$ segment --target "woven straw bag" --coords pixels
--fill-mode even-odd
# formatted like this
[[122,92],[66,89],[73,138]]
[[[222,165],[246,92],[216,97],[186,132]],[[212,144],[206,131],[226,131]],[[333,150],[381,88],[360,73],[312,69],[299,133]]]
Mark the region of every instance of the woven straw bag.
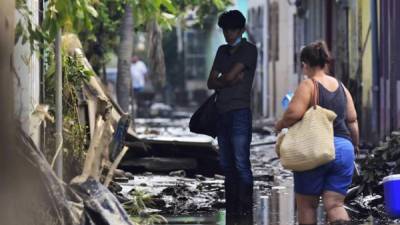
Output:
[[314,86],[313,97],[312,95],[313,102],[312,106],[307,110],[302,119],[288,129],[287,134],[279,133],[276,146],[276,151],[284,168],[296,171],[303,171],[312,169],[329,162],[335,159],[334,135],[333,130],[333,122],[336,117],[335,112],[321,107],[318,104],[318,83],[313,79]]

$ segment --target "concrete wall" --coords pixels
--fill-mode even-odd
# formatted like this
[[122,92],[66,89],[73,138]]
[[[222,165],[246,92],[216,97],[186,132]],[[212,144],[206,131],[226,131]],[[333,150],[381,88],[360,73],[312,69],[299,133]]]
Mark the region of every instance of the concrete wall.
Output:
[[372,132],[371,116],[372,98],[372,56],[371,29],[370,25],[371,21],[371,16],[370,1],[356,0],[349,1],[348,26],[349,66],[349,78],[352,82],[351,92],[357,108],[361,137],[365,140],[374,135]]
[[253,0],[249,1],[248,10],[248,21],[247,23],[249,32],[250,32],[249,38],[251,42],[257,46],[258,52],[258,59],[257,66],[253,83],[252,96],[252,104],[253,116],[256,118],[262,116],[267,116],[269,112],[267,112],[269,105],[268,101],[269,97],[267,91],[268,87],[267,76],[267,59],[263,56],[267,55],[265,53],[268,43],[268,37],[265,31],[267,29],[265,13],[266,1],[260,0]]
[[[259,52],[258,66],[253,88],[254,89],[253,96],[255,102],[253,104],[253,111],[257,113],[272,118],[278,118],[282,116],[283,112],[281,105],[282,98],[289,92],[294,92],[298,83],[298,76],[295,72],[295,68],[294,60],[295,56],[294,33],[294,21],[295,5],[290,5],[288,1],[271,0],[267,1],[261,0],[251,0],[248,6],[249,8],[250,28]],[[267,29],[267,33],[264,34],[264,29]],[[266,7],[267,11],[263,12]],[[266,79],[262,78],[266,75]],[[267,92],[263,95],[263,91]],[[268,5],[265,7],[266,2]]]
[[[207,71],[210,71],[215,55],[219,46],[223,44],[226,44],[225,40],[223,36],[222,30],[218,27],[217,22],[218,17],[216,17],[212,28],[209,32],[210,32],[207,38],[206,61],[206,65]],[[228,10],[236,9],[240,11],[241,11],[246,18],[247,19],[248,18],[247,14],[247,10],[248,6],[252,0],[236,0],[231,2],[234,4],[227,9]],[[207,74],[209,73],[205,74],[206,79],[207,79],[209,74]],[[246,33],[244,36],[246,37]]]
[[349,10],[348,18],[349,24],[348,23],[349,35],[349,61],[354,63],[349,63],[349,74],[350,78],[355,79],[359,75],[362,65],[360,59],[361,55],[359,50],[362,45],[364,39],[360,33],[363,27],[359,25],[364,22],[360,14],[361,8],[360,4],[356,1],[352,1]]
[[[295,51],[294,46],[294,19],[295,7],[287,1],[271,0],[269,5],[270,15],[272,15],[272,4],[277,4],[278,10],[278,35],[276,43],[270,42],[269,51],[271,52],[276,47],[275,44],[278,44],[277,49],[277,58],[269,57],[269,62],[268,66],[269,72],[269,87],[268,94],[271,96],[269,104],[270,114],[269,112],[270,117],[278,118],[281,117],[284,112],[281,105],[282,98],[289,92],[294,92],[298,83],[298,76],[295,72],[294,63],[294,55]],[[272,38],[273,34],[276,30],[270,29],[269,37]],[[270,21],[270,27],[272,22]]]
[[[39,128],[30,127],[33,125],[30,118],[36,107],[39,103],[40,93],[40,69],[37,53],[30,51],[30,47],[28,43],[22,45],[20,41],[15,45],[14,58],[14,65],[16,73],[15,82],[15,101],[16,113],[25,132],[31,135],[37,145],[39,142]],[[36,23],[38,23],[39,17],[38,13],[39,11],[39,4],[38,0],[27,0],[28,7],[33,12],[32,19]],[[21,17],[17,11],[16,16],[17,21],[21,19]]]
[[[400,2],[397,0],[388,0],[386,1],[379,1],[379,10],[378,25],[379,29],[378,33],[379,39],[378,43],[379,61],[379,69],[378,73],[379,77],[379,84],[374,82],[374,86],[379,86],[378,90],[379,100],[379,135],[381,139],[390,134],[391,131],[400,129],[400,57],[400,45],[398,40],[400,39]],[[377,108],[374,104],[372,108]]]
[[372,134],[369,133],[371,125],[371,120],[370,113],[372,102],[372,52],[371,33],[369,30],[370,28],[371,18],[370,1],[365,1],[359,0],[358,3],[359,4],[360,18],[359,22],[360,28],[360,49],[363,49],[363,53],[361,57],[362,65],[361,73],[362,87],[362,109],[361,113],[362,115],[362,119],[361,123],[362,127],[361,133],[363,137],[368,137]]

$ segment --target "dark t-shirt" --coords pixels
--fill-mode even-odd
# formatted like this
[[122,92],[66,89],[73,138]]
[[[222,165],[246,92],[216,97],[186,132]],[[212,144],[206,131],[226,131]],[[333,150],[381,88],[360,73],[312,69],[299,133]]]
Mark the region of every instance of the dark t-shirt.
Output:
[[244,78],[236,84],[232,86],[217,90],[217,108],[219,113],[223,113],[238,109],[250,108],[251,95],[251,91],[252,85],[257,63],[257,48],[252,44],[248,42],[243,38],[238,47],[232,54],[230,51],[231,47],[228,45],[222,45],[219,47],[215,57],[212,69],[217,71],[223,74],[229,72],[232,68],[235,63],[242,63],[245,67],[244,74]]

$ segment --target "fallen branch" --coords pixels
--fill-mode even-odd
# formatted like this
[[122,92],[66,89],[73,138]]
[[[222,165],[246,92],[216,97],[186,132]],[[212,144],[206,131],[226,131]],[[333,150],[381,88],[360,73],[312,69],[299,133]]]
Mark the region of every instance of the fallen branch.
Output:
[[128,147],[124,146],[122,150],[118,155],[112,164],[109,170],[104,183],[104,186],[108,187],[111,181],[115,170],[118,166],[123,157],[126,153],[128,151]]

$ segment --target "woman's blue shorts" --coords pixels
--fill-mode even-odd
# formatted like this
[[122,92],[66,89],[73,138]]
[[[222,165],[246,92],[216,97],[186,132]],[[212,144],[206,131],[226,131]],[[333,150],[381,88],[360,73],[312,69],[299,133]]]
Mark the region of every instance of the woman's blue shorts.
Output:
[[334,142],[336,153],[335,160],[311,170],[299,172],[294,172],[294,188],[296,193],[306,195],[321,195],[325,191],[331,191],[346,195],[348,187],[352,183],[352,179],[354,167],[354,148],[352,144],[348,139],[340,137],[334,137]]

